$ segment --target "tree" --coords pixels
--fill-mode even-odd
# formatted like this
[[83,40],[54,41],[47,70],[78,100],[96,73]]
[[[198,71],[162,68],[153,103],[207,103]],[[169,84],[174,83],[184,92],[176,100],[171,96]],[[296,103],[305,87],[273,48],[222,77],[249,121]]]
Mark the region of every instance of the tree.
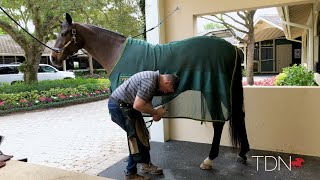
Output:
[[140,0],[97,0],[96,3],[90,2],[83,2],[88,4],[83,6],[78,10],[79,14],[75,17],[73,15],[73,19],[78,22],[85,21],[85,23],[93,24],[117,32],[126,36],[133,36],[139,34],[143,28],[143,23],[141,17],[142,16],[139,7]]
[[253,85],[254,84],[253,73],[253,69],[254,47],[255,42],[254,31],[254,25],[253,18],[256,11],[257,10],[251,10],[249,11],[239,11],[236,13],[238,18],[235,17],[228,14],[212,15],[213,19],[205,17],[201,17],[203,18],[212,21],[216,23],[219,23],[230,29],[232,29],[235,31],[246,34],[247,39],[244,39],[237,35],[235,35],[235,38],[247,46],[247,58],[246,73],[247,81],[249,85]]
[[[31,30],[31,27],[35,27],[31,34],[44,43],[55,37],[55,33],[60,24],[58,20],[67,12],[71,13],[76,21],[90,23],[94,24],[116,31],[125,35],[132,35],[130,34],[140,32],[141,26],[138,18],[139,14],[137,14],[137,6],[133,6],[138,1],[130,0],[107,0],[85,1],[63,0],[14,0],[16,1],[3,0],[1,6],[3,8],[17,21],[27,30]],[[12,37],[21,47],[25,52],[26,61],[20,66],[24,73],[24,81],[27,83],[37,82],[37,72],[44,46],[32,38],[3,13],[0,13],[0,27]],[[29,26],[31,24],[34,26]]]
[[225,28],[226,27],[218,23],[211,23],[213,22],[206,24],[204,26],[205,31],[206,30],[216,30]]
[[[143,22],[142,27],[143,25],[143,32],[146,32],[146,23],[145,19],[146,21],[145,14],[145,0],[140,0],[139,3],[139,7],[141,14],[141,21]],[[146,40],[146,33],[142,33],[144,34],[142,35],[144,40]]]
[[0,35],[3,35],[7,33],[0,28]]

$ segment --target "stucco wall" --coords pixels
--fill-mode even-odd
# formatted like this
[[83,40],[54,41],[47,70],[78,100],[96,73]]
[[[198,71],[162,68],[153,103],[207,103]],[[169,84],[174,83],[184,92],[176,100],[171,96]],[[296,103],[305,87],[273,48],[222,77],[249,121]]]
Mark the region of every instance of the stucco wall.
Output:
[[219,13],[228,12],[246,9],[254,9],[270,7],[276,7],[281,5],[290,4],[295,4],[304,3],[307,1],[299,0],[258,0],[250,0],[242,1],[239,3],[233,0],[196,0],[196,4],[194,0],[159,0],[160,4],[159,9],[164,12],[161,15],[160,19],[162,19],[173,11],[177,6],[181,9],[179,11],[165,21],[162,28],[161,36],[165,36],[165,43],[170,42],[187,38],[192,37],[197,33],[195,28],[196,24],[195,17],[198,15],[202,15],[212,13]]
[[[318,138],[320,134],[320,117],[318,117],[320,113],[320,88],[302,87],[293,88],[287,87],[245,87],[246,118],[248,137],[252,148],[275,151],[282,151],[290,153],[296,153],[309,155],[320,156],[320,143],[318,143]],[[297,0],[267,0],[261,1],[253,0],[241,1],[241,3],[236,3],[232,0],[199,0],[195,2],[194,0],[150,0],[149,6],[156,5],[158,9],[158,18],[151,20],[147,28],[148,29],[154,26],[175,10],[177,6],[181,9],[165,20],[160,27],[160,31],[154,34],[159,36],[157,43],[166,43],[191,37],[197,34],[196,29],[196,16],[211,13],[218,13],[234,11],[244,9],[254,9],[270,7],[276,7],[281,5],[305,3],[311,1]],[[211,143],[213,135],[213,129],[211,123],[207,123],[202,125],[199,122],[185,119],[165,119],[161,125],[166,128],[157,128],[157,122],[154,126],[156,131],[157,129],[161,132],[161,140],[167,140],[167,136],[171,139],[196,142]],[[230,145],[229,141],[228,128],[226,123],[223,134],[221,145]],[[154,13],[155,11],[149,12]]]
[[[247,133],[251,148],[256,149],[294,153],[316,156],[320,156],[320,145],[319,141],[320,133],[320,88],[316,87],[244,87],[245,98],[246,120]],[[169,127],[170,139],[195,142],[212,143],[213,132],[212,123],[206,123],[201,126],[200,122],[186,119],[169,119]],[[229,128],[227,123],[224,128],[221,145],[230,145],[229,136]]]

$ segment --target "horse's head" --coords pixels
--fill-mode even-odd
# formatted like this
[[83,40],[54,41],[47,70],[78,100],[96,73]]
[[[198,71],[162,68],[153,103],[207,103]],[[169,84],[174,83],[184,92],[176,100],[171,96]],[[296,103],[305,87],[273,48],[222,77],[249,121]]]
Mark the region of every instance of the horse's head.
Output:
[[67,13],[66,14],[66,21],[61,23],[61,31],[58,37],[54,46],[55,51],[54,49],[52,52],[50,56],[50,60],[53,65],[57,66],[61,66],[63,61],[67,59],[67,58],[75,53],[81,48],[81,44],[79,41],[76,26],[76,24],[72,22],[72,20],[71,16]]

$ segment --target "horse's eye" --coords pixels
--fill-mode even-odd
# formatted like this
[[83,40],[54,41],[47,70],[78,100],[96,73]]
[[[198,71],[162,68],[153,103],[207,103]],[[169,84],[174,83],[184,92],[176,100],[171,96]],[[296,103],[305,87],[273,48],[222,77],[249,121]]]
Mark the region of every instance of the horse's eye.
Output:
[[65,33],[61,33],[61,36],[65,36]]

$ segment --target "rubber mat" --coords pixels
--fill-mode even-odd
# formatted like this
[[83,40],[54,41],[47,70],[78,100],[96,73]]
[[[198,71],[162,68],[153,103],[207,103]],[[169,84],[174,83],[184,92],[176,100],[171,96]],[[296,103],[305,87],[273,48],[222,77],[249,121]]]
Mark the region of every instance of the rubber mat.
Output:
[[[257,150],[252,150],[247,154],[248,160],[246,164],[243,164],[237,161],[237,152],[230,147],[221,146],[219,156],[214,160],[213,169],[209,170],[201,170],[199,166],[203,160],[207,157],[210,150],[211,145],[200,143],[177,141],[169,141],[164,143],[156,142],[151,142],[151,155],[152,163],[164,169],[164,175],[159,176],[146,174],[144,174],[152,179],[165,179],[172,180],[187,179],[196,180],[211,179],[226,180],[230,179],[241,180],[254,179],[265,180],[280,179],[278,180],[301,179],[318,180],[320,176],[320,157],[316,157],[299,155]],[[116,179],[123,179],[126,166],[127,164],[126,157],[112,166],[101,172],[98,176],[101,176]],[[290,166],[290,156],[292,163],[291,170],[289,170]],[[252,156],[262,156],[257,158]]]

